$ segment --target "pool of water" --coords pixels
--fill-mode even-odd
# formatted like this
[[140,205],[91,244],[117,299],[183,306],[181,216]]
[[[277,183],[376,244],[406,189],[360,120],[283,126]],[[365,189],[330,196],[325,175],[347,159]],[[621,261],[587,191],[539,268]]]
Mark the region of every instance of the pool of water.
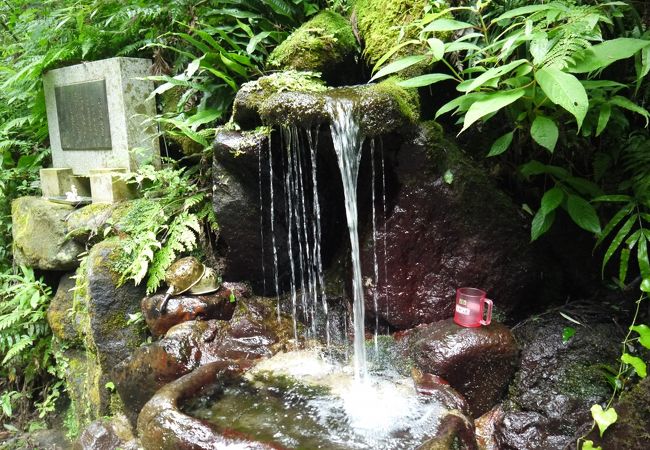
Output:
[[183,409],[189,415],[209,422],[216,431],[224,434],[244,436],[251,440],[277,444],[286,448],[310,450],[315,449],[341,450],[346,449],[364,449],[391,450],[416,448],[434,434],[444,408],[432,398],[418,394],[411,380],[389,370],[375,372],[363,382],[355,380],[352,368],[329,362],[317,353],[304,351],[282,354],[263,362],[241,379],[214,387],[210,393],[187,403]]

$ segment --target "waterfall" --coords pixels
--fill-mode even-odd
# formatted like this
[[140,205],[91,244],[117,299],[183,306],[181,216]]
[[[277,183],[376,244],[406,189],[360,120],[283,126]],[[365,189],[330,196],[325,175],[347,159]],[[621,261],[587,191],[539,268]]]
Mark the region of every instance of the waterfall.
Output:
[[327,104],[331,119],[331,134],[343,183],[346,215],[349,233],[353,274],[353,313],[354,335],[354,372],[356,380],[364,380],[367,376],[367,371],[364,329],[365,315],[358,231],[357,192],[357,183],[363,139],[358,123],[353,114],[353,102],[348,99],[337,99],[331,98]]

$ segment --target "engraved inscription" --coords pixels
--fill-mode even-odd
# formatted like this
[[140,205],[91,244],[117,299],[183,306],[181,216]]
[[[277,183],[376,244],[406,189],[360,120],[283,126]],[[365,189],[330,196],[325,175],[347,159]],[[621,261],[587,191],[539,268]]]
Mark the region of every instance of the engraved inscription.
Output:
[[105,80],[95,81],[63,86],[55,87],[56,106],[61,144],[62,150],[112,150],[112,146]]

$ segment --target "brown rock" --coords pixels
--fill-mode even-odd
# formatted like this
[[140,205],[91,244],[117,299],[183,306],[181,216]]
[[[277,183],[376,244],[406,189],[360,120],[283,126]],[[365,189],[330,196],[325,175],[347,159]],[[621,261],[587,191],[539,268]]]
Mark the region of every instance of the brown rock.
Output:
[[235,309],[235,303],[231,301],[231,294],[236,299],[250,297],[250,288],[244,283],[229,283],[225,282],[217,292],[205,295],[182,295],[169,298],[165,313],[161,315],[160,306],[165,294],[160,294],[142,299],[141,307],[143,315],[151,332],[155,336],[163,336],[172,326],[185,322],[198,319],[207,320],[213,319],[224,320],[229,320],[232,316]]
[[516,369],[518,350],[517,345],[509,329],[504,325],[493,322],[490,326],[475,328],[466,328],[457,325],[449,318],[419,329],[411,336],[411,352],[415,365],[421,370],[441,377],[467,399],[473,417],[477,417],[489,410],[501,397]]

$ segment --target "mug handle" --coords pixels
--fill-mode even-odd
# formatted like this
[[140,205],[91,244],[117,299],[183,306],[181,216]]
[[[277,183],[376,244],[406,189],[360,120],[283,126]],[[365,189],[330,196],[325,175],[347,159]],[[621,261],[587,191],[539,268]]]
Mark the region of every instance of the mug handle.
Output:
[[481,317],[480,324],[482,325],[488,326],[491,322],[492,311],[493,301],[490,299],[484,298],[483,303],[488,305],[488,306],[486,318],[484,321]]

